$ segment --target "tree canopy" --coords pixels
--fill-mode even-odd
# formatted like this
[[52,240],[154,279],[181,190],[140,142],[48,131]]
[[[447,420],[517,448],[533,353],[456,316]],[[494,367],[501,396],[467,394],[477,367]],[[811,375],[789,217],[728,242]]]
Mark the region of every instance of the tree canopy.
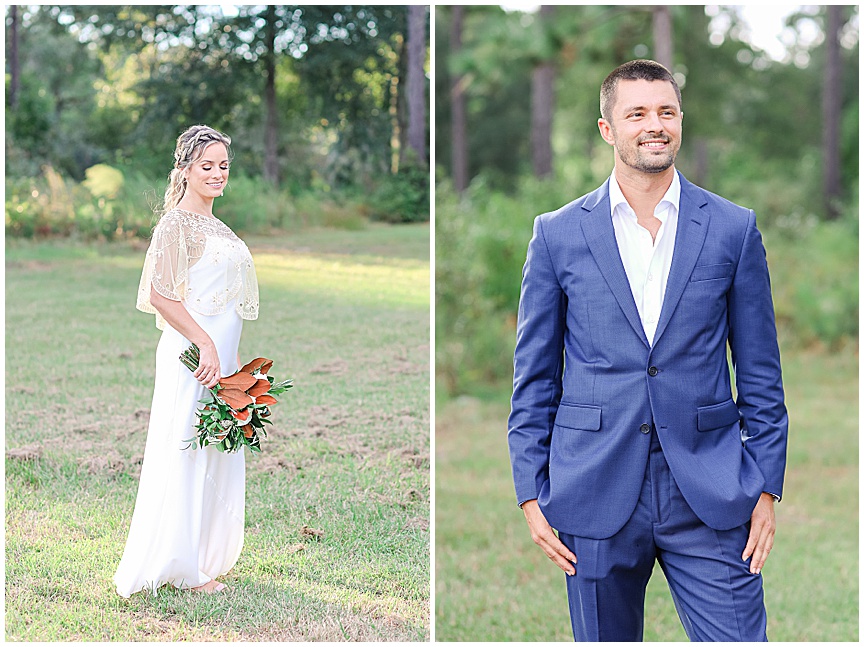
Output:
[[[400,131],[406,131],[412,118],[405,104],[407,10],[406,6],[164,5],[108,6],[103,5],[7,6],[7,109],[6,132],[7,175],[35,175],[45,163],[79,181],[93,164],[108,163],[158,177],[166,175],[178,132],[195,123],[205,123],[232,135],[236,166],[245,173],[298,186],[367,186],[377,177],[399,171]],[[419,78],[426,80],[426,57]]]
[[[533,114],[544,102],[532,84],[544,67],[554,66],[554,85],[547,90],[546,102],[554,100],[553,121],[549,135],[556,178],[585,189],[611,169],[612,156],[597,134],[599,85],[615,66],[631,59],[672,56],[671,68],[682,89],[686,127],[678,165],[690,178],[705,187],[763,208],[768,218],[793,208],[795,201],[820,215],[831,215],[823,207],[822,165],[829,164],[821,107],[826,96],[836,100],[839,127],[833,139],[839,149],[840,200],[852,200],[858,187],[858,7],[839,7],[837,25],[829,28],[827,7],[802,7],[788,17],[784,35],[788,56],[777,62],[749,41],[746,26],[735,7],[675,6],[659,7],[578,5],[554,7],[554,20],[547,20],[542,9],[535,12],[511,11],[490,5],[459,8],[460,39],[453,37],[454,7],[436,6],[436,96],[449,98],[435,102],[437,132],[452,131],[452,79],[458,78],[466,107],[468,176],[512,188],[516,178],[540,174],[531,160],[543,121]],[[435,139],[439,179],[448,178],[459,161],[458,144],[446,137]],[[829,88],[824,79],[837,72],[838,82]],[[832,43],[837,56],[829,61]]]

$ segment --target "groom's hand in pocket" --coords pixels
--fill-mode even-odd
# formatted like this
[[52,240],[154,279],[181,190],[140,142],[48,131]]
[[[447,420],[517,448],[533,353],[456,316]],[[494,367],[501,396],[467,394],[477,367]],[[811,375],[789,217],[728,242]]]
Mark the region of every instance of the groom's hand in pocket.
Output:
[[551,527],[540,509],[536,499],[524,502],[521,507],[528,523],[532,539],[546,554],[555,564],[569,575],[575,575],[575,568],[573,563],[577,562],[577,558],[561,541]]

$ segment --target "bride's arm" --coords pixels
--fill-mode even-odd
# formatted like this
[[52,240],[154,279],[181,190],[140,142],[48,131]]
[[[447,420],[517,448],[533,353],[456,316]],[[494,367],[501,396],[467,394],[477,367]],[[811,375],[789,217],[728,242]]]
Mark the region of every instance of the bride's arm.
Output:
[[159,312],[169,325],[199,347],[200,353],[199,368],[192,374],[200,383],[209,388],[215,387],[221,376],[221,367],[215,344],[210,337],[191,316],[181,302],[166,298],[151,287],[150,300],[151,305]]

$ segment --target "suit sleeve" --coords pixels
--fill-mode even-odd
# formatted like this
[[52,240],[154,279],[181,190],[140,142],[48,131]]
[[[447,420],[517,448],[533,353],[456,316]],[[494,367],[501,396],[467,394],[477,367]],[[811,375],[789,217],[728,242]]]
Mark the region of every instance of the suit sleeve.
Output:
[[534,223],[533,237],[530,242],[524,267],[518,316],[516,346],[514,356],[514,384],[508,434],[509,447],[517,500],[520,505],[527,500],[536,499],[548,475],[549,454],[552,430],[562,391],[562,382],[566,297],[556,276],[543,230],[542,220],[539,216]]
[[761,235],[756,226],[755,215],[751,210],[737,267],[729,294],[729,339],[738,395],[737,404],[743,418],[746,437],[745,448],[755,460],[767,481],[763,490],[781,497],[785,470],[788,426],[788,418],[784,400],[779,352],[767,262]]

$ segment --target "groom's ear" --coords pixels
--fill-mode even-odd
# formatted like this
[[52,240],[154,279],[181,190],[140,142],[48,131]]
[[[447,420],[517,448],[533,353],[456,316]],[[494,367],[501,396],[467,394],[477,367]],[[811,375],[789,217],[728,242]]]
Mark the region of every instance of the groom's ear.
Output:
[[598,121],[598,127],[602,138],[609,144],[613,146],[615,145],[615,140],[612,128],[608,121],[601,117]]

